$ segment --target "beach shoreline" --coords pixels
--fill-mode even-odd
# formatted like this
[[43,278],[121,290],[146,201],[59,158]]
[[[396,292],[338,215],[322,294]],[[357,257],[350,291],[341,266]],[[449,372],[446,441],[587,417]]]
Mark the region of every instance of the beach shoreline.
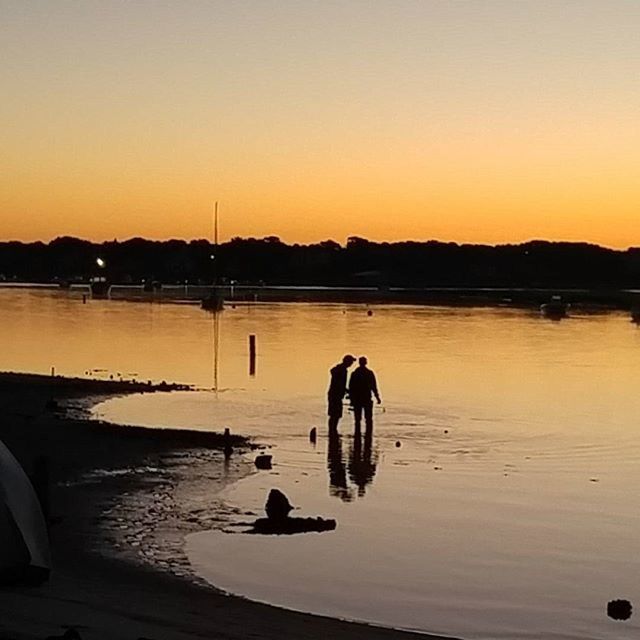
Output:
[[[192,638],[304,638],[385,639],[412,637],[419,635],[291,611],[224,594],[195,576],[182,550],[185,534],[217,527],[238,515],[218,498],[221,489],[252,471],[246,457],[234,455],[226,463],[222,450],[225,440],[221,434],[124,426],[89,420],[65,408],[129,393],[168,391],[185,387],[181,385],[149,385],[127,382],[89,380],[0,372],[0,405],[4,411],[0,436],[30,474],[34,460],[43,455],[49,460],[51,540],[54,566],[50,582],[40,588],[4,590],[0,602],[0,633],[2,637],[29,640],[62,633],[67,626],[75,627],[84,639],[148,638],[185,640]],[[233,447],[246,450],[251,445],[245,438],[234,436]]]

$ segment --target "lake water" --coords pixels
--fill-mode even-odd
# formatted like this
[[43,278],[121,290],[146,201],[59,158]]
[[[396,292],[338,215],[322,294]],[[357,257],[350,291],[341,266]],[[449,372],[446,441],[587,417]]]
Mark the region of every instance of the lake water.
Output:
[[[640,497],[637,490],[640,480],[640,333],[625,314],[584,315],[553,323],[523,310],[379,306],[370,315],[359,305],[262,305],[230,307],[216,317],[193,306],[139,304],[111,301],[82,301],[65,293],[0,290],[1,349],[3,369],[72,375],[115,376],[193,383],[203,390],[193,393],[155,394],[114,399],[97,406],[96,415],[125,423],[219,430],[226,426],[272,446],[274,470],[257,472],[226,490],[224,500],[244,511],[260,512],[270,488],[281,488],[298,508],[295,515],[322,515],[339,521],[335,532],[282,537],[266,537],[216,531],[194,534],[187,539],[188,555],[199,574],[227,591],[290,608],[467,638],[627,639],[639,636],[638,617],[620,623],[606,617],[606,601],[621,597],[640,604]],[[329,369],[345,353],[366,354],[379,380],[384,405],[376,409],[372,442],[354,439],[351,413],[345,412],[338,439],[327,439],[324,402]],[[256,375],[249,375],[248,334],[257,335]],[[318,426],[318,443],[311,445],[307,432]]]

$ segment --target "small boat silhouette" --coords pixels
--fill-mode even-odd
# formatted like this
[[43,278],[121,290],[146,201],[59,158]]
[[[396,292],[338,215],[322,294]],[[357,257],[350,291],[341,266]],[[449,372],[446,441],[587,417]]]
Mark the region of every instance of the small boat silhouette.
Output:
[[101,276],[97,276],[90,279],[89,284],[91,290],[92,298],[108,298],[111,284],[106,278]]
[[218,289],[214,289],[211,294],[211,295],[201,300],[201,308],[205,310],[212,311],[221,311],[224,307],[224,298],[222,294]]
[[563,302],[561,296],[552,296],[551,300],[547,303],[545,303],[540,306],[540,311],[544,317],[556,320],[567,317],[569,305]]

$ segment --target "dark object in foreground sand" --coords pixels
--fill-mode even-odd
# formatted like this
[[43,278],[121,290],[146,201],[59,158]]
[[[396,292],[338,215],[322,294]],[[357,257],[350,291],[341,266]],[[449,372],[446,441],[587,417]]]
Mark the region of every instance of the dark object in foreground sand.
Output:
[[263,470],[270,470],[272,467],[272,456],[268,454],[259,454],[254,461],[256,468]]
[[15,585],[38,586],[48,579],[51,566],[51,559],[47,526],[40,502],[32,483],[18,461],[4,443],[0,440],[0,586]]
[[607,607],[607,615],[614,620],[628,620],[632,614],[632,604],[627,600],[619,599],[608,602]]
[[320,517],[312,518],[291,518],[287,517],[283,519],[258,518],[252,525],[252,529],[248,530],[247,533],[269,535],[290,535],[299,533],[332,531],[336,529],[337,525],[336,520],[332,519],[324,519]]
[[260,518],[252,523],[252,528],[247,533],[270,535],[288,535],[309,532],[319,532],[335,530],[337,524],[335,520],[318,517],[300,518],[290,518],[288,514],[293,508],[285,494],[277,489],[271,489],[265,507],[267,518]]
[[54,636],[48,636],[45,640],[81,640],[81,637],[74,627],[70,627],[62,635]]
[[293,508],[288,499],[282,492],[277,489],[272,489],[269,494],[265,507],[268,519],[278,521],[286,519]]

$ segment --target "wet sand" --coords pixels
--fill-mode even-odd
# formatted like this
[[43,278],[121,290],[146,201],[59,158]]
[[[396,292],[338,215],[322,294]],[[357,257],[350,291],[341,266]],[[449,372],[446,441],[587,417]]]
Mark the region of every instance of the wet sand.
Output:
[[[213,527],[216,523],[237,515],[216,497],[219,490],[249,472],[247,462],[235,455],[227,465],[221,452],[223,438],[217,434],[179,430],[152,430],[85,421],[82,417],[88,403],[107,396],[160,390],[137,384],[16,374],[0,374],[1,437],[30,474],[36,457],[43,455],[49,459],[51,538],[54,568],[50,582],[41,588],[3,590],[0,599],[0,638],[37,639],[62,633],[67,625],[75,627],[83,638],[102,640],[136,639],[255,638],[260,639],[307,638],[382,639],[419,637],[411,634],[288,611],[223,594],[193,577],[182,550],[184,534]],[[238,449],[248,446],[247,441],[237,436],[233,444]],[[66,403],[76,406],[76,411],[61,410]]]

